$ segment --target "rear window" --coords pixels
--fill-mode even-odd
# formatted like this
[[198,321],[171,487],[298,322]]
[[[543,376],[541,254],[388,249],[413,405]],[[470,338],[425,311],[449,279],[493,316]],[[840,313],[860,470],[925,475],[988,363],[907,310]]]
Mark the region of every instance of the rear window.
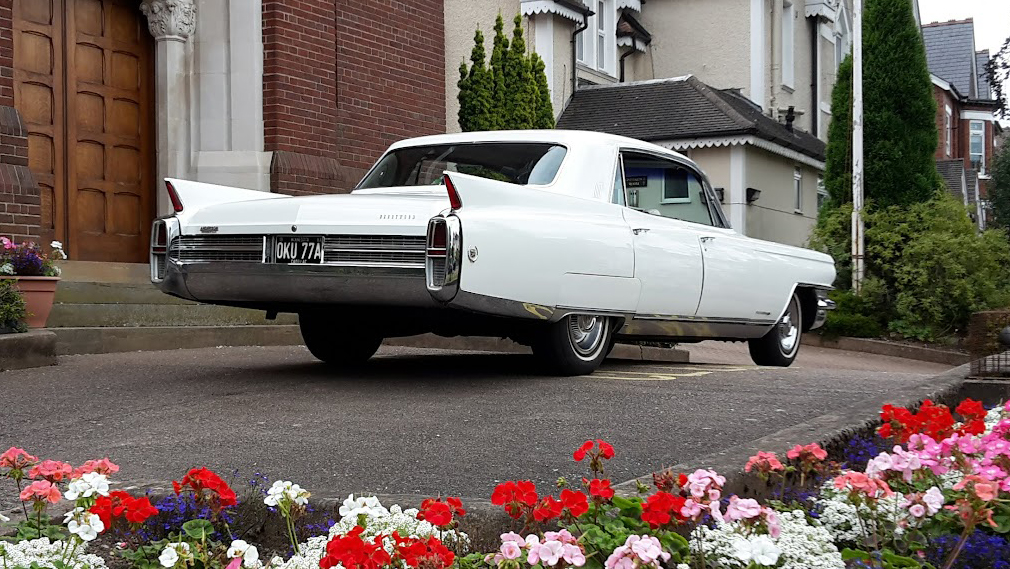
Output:
[[522,185],[547,185],[554,180],[567,152],[564,146],[546,143],[469,143],[465,144],[421,146],[398,149],[385,155],[359,185],[358,189],[387,187],[436,185],[442,183],[442,176],[445,171],[462,173]]

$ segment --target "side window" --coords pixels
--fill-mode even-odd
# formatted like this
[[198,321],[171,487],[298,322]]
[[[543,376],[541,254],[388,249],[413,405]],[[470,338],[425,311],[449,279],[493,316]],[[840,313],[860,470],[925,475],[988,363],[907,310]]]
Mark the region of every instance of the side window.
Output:
[[611,202],[620,205],[626,205],[625,191],[622,159],[619,153],[615,170],[615,178]]
[[647,154],[624,153],[624,184],[627,189],[628,206],[652,214],[674,219],[711,226],[715,225],[702,182],[695,172],[680,163]]

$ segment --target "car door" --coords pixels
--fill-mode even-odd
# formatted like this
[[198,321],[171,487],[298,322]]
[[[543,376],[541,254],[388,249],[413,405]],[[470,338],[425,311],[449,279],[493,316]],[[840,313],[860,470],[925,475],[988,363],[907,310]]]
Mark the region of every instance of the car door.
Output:
[[781,283],[783,273],[775,269],[777,263],[771,254],[763,251],[756,245],[761,242],[743,236],[731,229],[710,227],[701,229],[699,233],[705,270],[704,288],[697,313],[697,317],[746,323],[774,322],[784,308],[786,300]]
[[635,253],[635,275],[641,283],[639,302],[636,312],[639,318],[689,319],[695,316],[702,293],[704,273],[699,234],[695,224],[675,217],[671,206],[686,203],[680,187],[669,188],[684,169],[684,164],[666,158],[635,151],[623,151],[618,165],[619,170],[615,184],[623,184],[624,188],[616,188],[615,195],[624,199],[624,216],[633,234],[633,245]]

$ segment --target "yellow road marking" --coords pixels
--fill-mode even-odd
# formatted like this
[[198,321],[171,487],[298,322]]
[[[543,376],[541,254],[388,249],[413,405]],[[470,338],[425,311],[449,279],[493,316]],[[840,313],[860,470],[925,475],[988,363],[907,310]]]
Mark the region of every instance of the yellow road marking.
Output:
[[751,367],[729,367],[709,368],[687,367],[678,367],[676,368],[665,368],[661,370],[653,371],[615,370],[600,370],[589,376],[583,376],[592,379],[636,381],[668,381],[690,377],[699,377],[719,372],[731,372],[746,371],[755,368]]

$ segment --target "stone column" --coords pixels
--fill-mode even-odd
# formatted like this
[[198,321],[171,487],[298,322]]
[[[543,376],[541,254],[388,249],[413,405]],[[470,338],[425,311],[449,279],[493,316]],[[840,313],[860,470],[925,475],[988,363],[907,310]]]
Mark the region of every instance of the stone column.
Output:
[[196,8],[194,0],[142,0],[140,8],[148,20],[149,29],[156,41],[156,104],[157,112],[156,133],[157,141],[158,211],[159,215],[171,212],[171,207],[162,180],[167,177],[185,177],[189,175],[190,166],[189,100],[189,78],[191,74],[191,53],[188,43],[196,28]]

